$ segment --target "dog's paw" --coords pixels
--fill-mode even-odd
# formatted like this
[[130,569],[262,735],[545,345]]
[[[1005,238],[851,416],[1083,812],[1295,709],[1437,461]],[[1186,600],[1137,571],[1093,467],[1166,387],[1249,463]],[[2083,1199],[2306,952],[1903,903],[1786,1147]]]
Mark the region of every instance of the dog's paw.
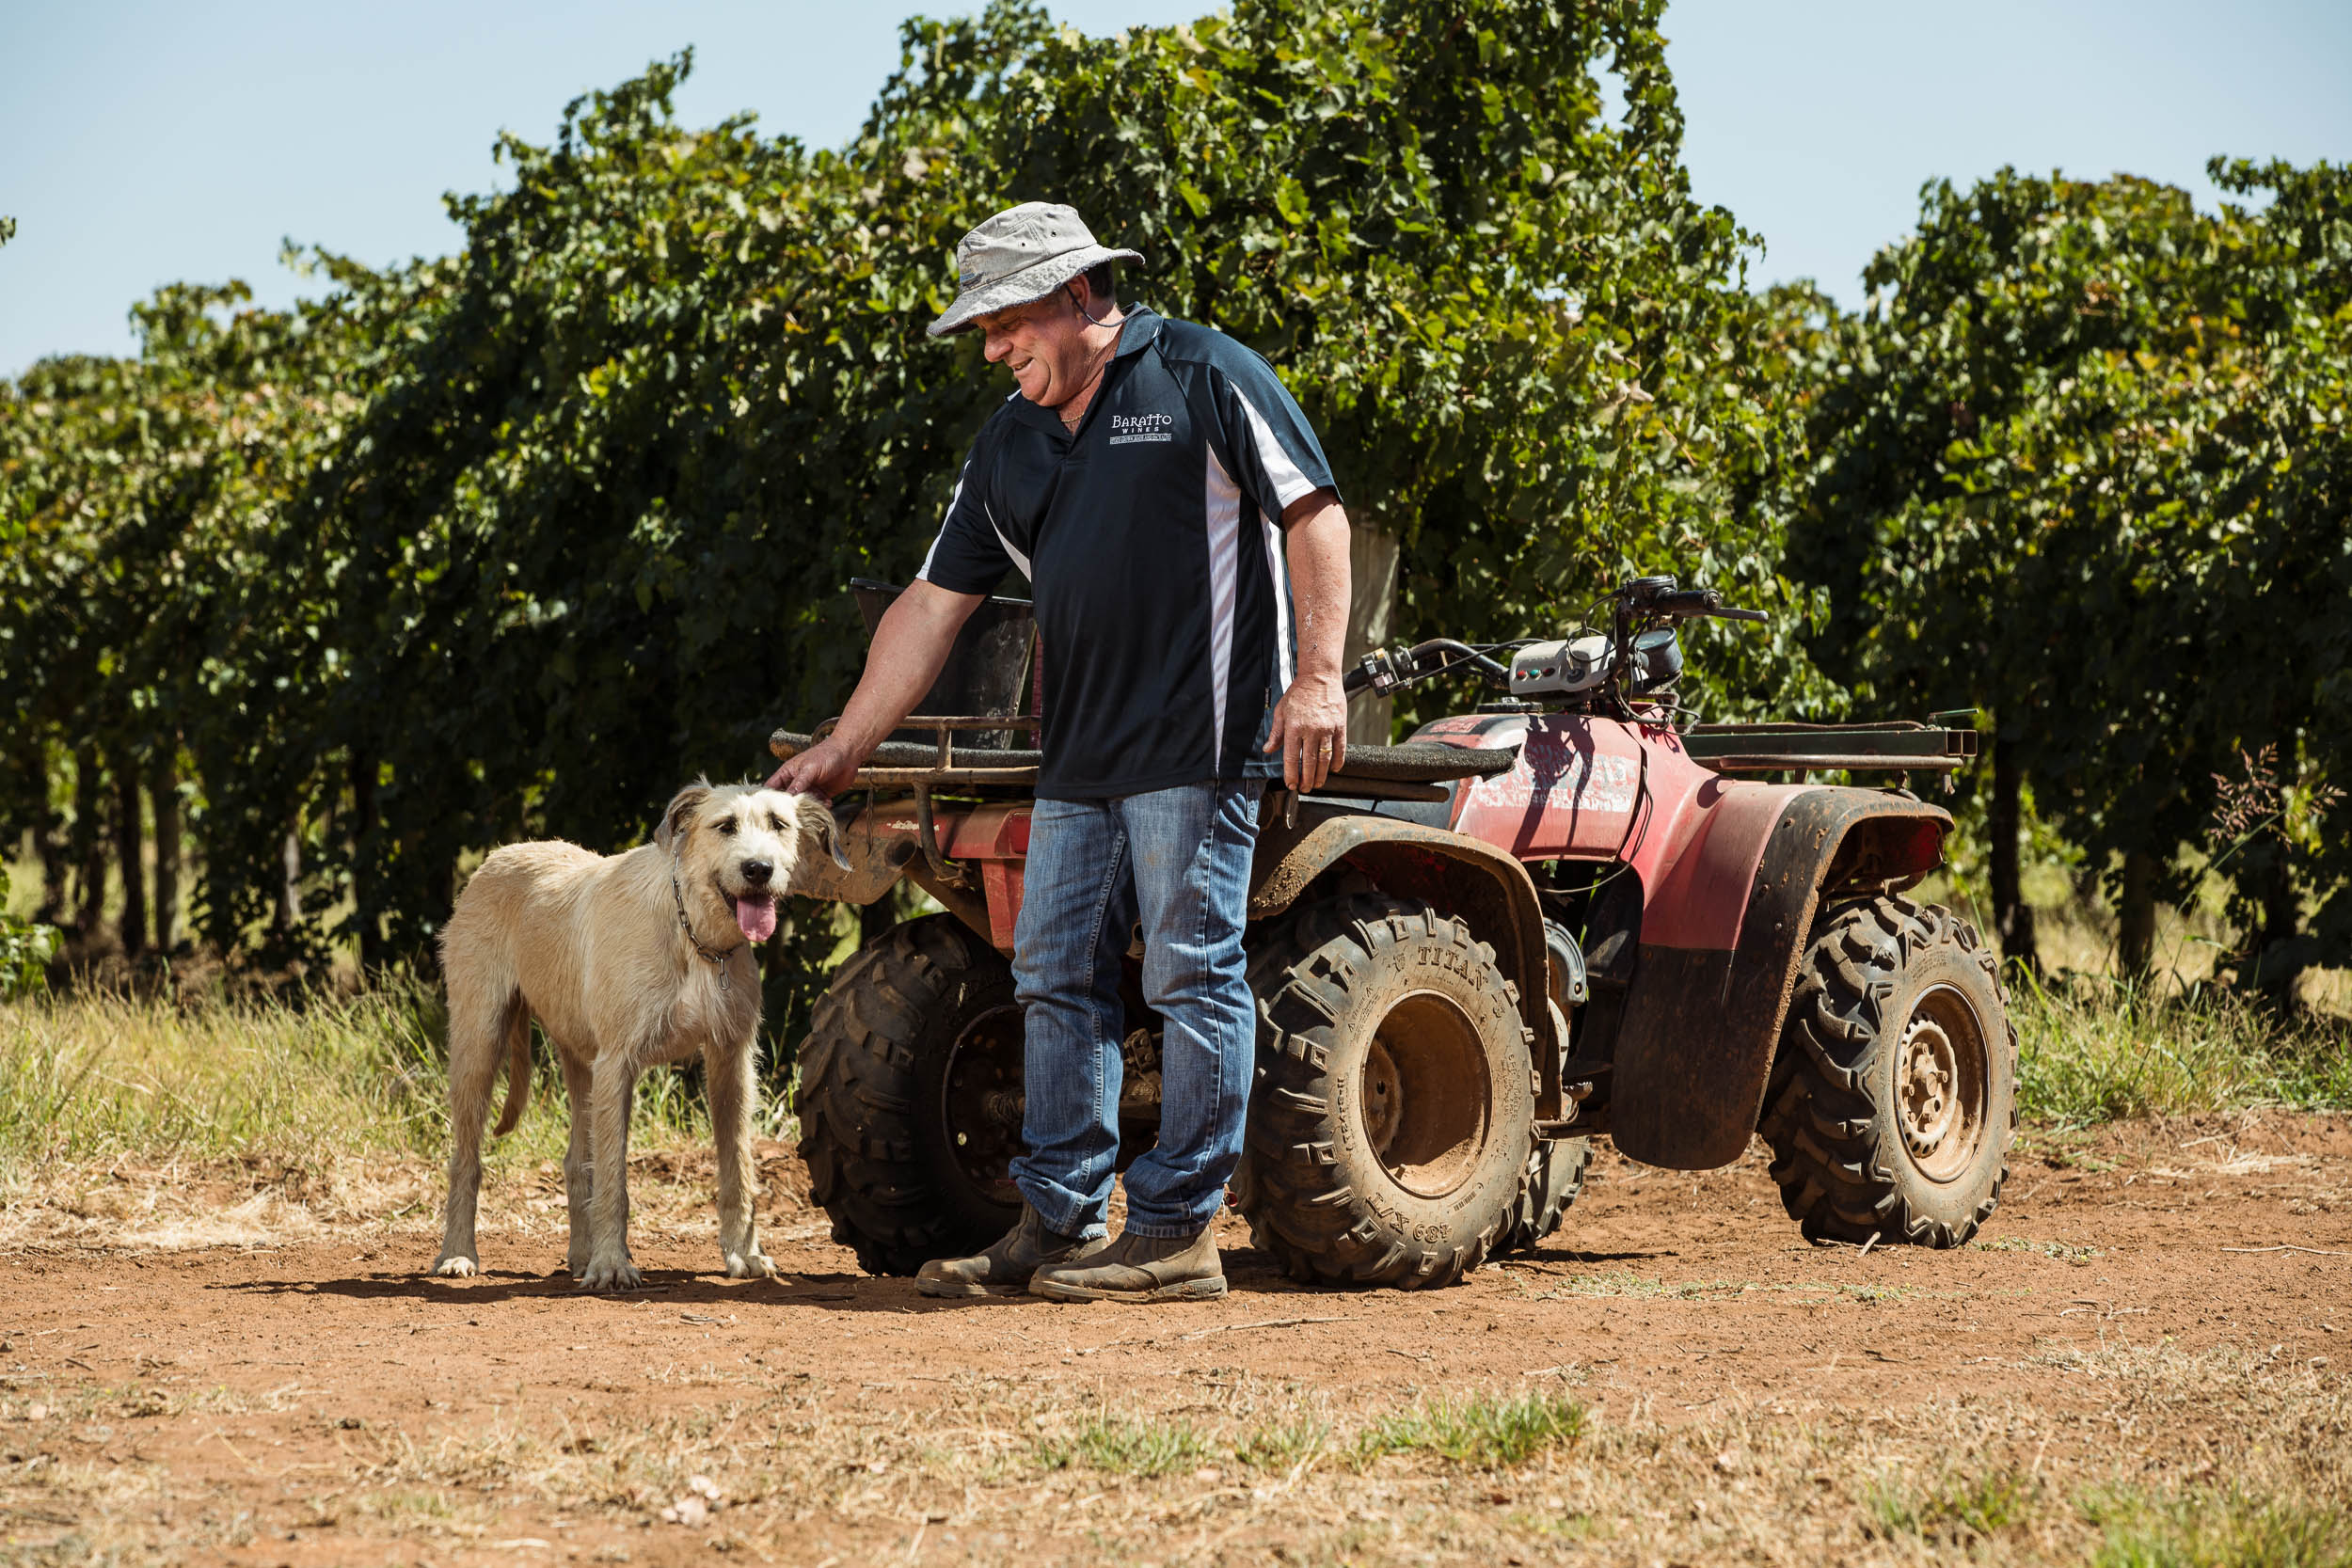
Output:
[[443,1256],[437,1259],[431,1270],[432,1276],[458,1278],[473,1276],[478,1273],[478,1263],[475,1259],[462,1255]]
[[726,1253],[725,1258],[725,1273],[729,1278],[773,1278],[780,1272],[773,1259],[763,1253],[754,1252],[749,1254]]
[[641,1273],[627,1256],[593,1259],[579,1278],[578,1290],[588,1291],[632,1291],[641,1288],[643,1281]]

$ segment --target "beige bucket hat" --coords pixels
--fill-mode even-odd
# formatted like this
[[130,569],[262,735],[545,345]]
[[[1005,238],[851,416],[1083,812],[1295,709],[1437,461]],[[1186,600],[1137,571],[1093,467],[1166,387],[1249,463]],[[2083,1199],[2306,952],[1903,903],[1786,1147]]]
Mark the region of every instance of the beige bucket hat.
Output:
[[980,316],[1043,297],[1104,261],[1143,261],[1137,251],[1102,246],[1073,207],[1032,201],[995,214],[967,232],[957,249],[959,293],[947,310],[929,325],[928,334],[935,338],[962,330]]

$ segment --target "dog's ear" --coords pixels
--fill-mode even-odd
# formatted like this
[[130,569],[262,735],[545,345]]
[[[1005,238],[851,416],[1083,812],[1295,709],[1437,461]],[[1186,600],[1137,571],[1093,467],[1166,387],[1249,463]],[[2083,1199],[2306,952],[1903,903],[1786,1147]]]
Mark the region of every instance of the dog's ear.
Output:
[[829,807],[814,797],[802,797],[805,803],[803,808],[804,817],[820,844],[830,854],[834,863],[845,873],[854,870],[845,852],[841,825]]
[[686,832],[692,814],[711,796],[712,790],[707,782],[699,781],[681,789],[669,803],[656,831],[654,843],[665,852],[671,849],[675,839]]

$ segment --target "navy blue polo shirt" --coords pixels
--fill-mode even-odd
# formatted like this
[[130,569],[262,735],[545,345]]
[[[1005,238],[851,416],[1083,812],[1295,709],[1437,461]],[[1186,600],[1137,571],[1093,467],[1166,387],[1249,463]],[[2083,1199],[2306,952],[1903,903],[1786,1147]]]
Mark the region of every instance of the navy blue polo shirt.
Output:
[[1044,721],[1039,796],[1055,799],[1106,798],[1213,780],[1279,776],[1281,758],[1263,752],[1273,705],[1291,680],[1295,648],[1279,518],[1289,503],[1334,483],[1323,450],[1297,405],[1263,356],[1222,334],[1136,309],[1124,319],[1115,358],[1074,436],[1055,413],[1014,393],[979,432],[920,578],[957,594],[990,594],[1012,567],[1030,579],[1043,650]]

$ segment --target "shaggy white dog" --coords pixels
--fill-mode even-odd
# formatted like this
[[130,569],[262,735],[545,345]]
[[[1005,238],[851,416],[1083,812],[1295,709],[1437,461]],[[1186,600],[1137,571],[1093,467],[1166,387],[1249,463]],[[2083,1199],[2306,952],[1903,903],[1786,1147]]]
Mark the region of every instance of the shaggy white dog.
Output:
[[628,1248],[627,1140],[633,1086],[646,1068],[702,1053],[716,1149],[720,1247],[728,1276],[772,1276],[775,1265],[757,1246],[749,1139],[756,1110],[755,1038],[761,994],[751,949],[775,932],[777,895],[803,886],[821,863],[847,865],[835,819],[818,798],[697,782],[672,800],[651,844],[608,858],[562,841],[510,845],[494,851],[468,882],[439,942],[448,997],[453,1143],[444,1241],[432,1273],[463,1277],[479,1270],[475,1232],[481,1144],[491,1088],[501,1059],[508,1063],[508,1093],[496,1133],[515,1128],[529,1096],[531,1022],[535,1018],[556,1048],[573,1114],[564,1170],[569,1215],[568,1269],[581,1290],[628,1290],[642,1283]]

